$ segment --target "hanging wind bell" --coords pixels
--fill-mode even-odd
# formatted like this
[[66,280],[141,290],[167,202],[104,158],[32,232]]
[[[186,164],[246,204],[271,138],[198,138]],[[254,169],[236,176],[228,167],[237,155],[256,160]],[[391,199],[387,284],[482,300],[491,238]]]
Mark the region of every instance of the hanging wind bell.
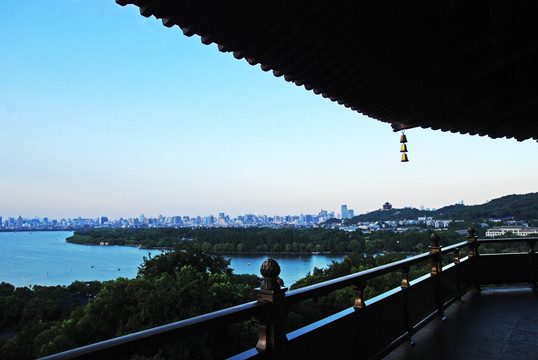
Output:
[[401,162],[408,162],[407,149],[406,142],[407,144],[407,139],[405,134],[403,130],[400,138],[401,148],[400,153],[401,151],[402,155]]

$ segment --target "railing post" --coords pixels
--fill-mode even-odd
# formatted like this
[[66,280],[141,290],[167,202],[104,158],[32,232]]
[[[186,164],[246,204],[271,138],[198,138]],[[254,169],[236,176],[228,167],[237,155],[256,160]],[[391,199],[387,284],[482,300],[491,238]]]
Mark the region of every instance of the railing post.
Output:
[[355,297],[354,304],[353,306],[354,310],[359,310],[364,309],[365,305],[363,297],[364,295],[364,290],[366,285],[366,281],[361,281],[356,284],[352,286],[353,289],[355,293]]
[[370,349],[368,345],[369,344],[367,324],[368,324],[366,305],[364,301],[364,290],[366,286],[366,281],[360,278],[357,283],[352,286],[355,295],[353,307],[355,311],[355,341],[356,351],[361,354],[365,358],[369,358]]
[[440,238],[436,233],[432,233],[430,237],[431,242],[429,247],[431,256],[431,270],[430,275],[435,277],[435,300],[438,311],[439,316],[442,320],[446,320],[446,317],[444,315],[444,308],[441,296],[441,278],[442,266],[441,251],[441,247],[439,243]]
[[431,242],[429,247],[431,256],[432,255],[430,263],[431,263],[431,269],[430,273],[432,276],[440,274],[442,268],[441,261],[441,247],[439,243],[440,238],[436,233],[432,233],[430,237]]
[[414,346],[414,342],[412,341],[413,327],[411,323],[410,317],[409,304],[409,297],[408,290],[410,285],[409,282],[409,278],[410,266],[405,267],[400,269],[400,273],[402,274],[402,278],[400,286],[402,290],[403,304],[403,313],[404,323],[406,328],[408,341],[411,346]]
[[475,230],[471,227],[469,227],[468,230],[467,243],[468,241],[468,256],[471,261],[472,259],[472,281],[475,288],[479,291],[481,291],[480,284],[478,277],[478,270],[479,254],[478,250],[479,244],[475,235]]
[[271,303],[270,311],[253,318],[253,322],[257,324],[258,330],[258,340],[256,348],[259,352],[267,352],[271,358],[278,359],[285,358],[285,348],[287,340],[286,333],[286,325],[287,307],[285,299],[285,293],[288,288],[281,288],[277,278],[280,273],[280,265],[273,259],[269,258],[261,264],[260,272],[263,278],[260,288],[255,289],[258,303]]
[[477,241],[477,237],[475,236],[475,232],[474,228],[470,227],[469,226],[468,231],[467,242],[469,243],[468,250],[468,257],[470,258],[479,256],[479,254],[478,250],[479,244]]

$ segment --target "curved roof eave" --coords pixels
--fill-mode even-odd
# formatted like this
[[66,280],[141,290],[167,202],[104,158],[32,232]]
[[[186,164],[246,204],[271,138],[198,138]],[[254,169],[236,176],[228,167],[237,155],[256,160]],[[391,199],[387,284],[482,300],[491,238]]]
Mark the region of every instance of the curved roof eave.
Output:
[[220,51],[233,53],[234,57],[245,60],[252,65],[260,64],[261,68],[360,113],[392,125],[394,130],[419,127],[469,134],[487,135],[492,138],[538,139],[538,21],[538,3],[529,1],[515,2],[507,0],[495,2],[458,0],[447,2],[416,1],[412,2],[385,1],[334,2],[327,0],[316,2],[301,0],[290,2],[199,0],[115,0],[120,5],[135,4],[143,16],[156,16],[166,27],[179,26],[186,36],[199,35],[204,44],[216,43]]

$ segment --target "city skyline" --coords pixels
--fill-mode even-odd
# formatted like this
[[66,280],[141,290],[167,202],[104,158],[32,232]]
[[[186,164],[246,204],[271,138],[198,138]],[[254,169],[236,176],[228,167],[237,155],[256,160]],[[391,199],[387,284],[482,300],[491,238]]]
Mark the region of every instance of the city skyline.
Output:
[[[223,217],[235,218],[253,215],[257,217],[280,217],[317,216],[323,217],[327,219],[331,218],[344,219],[350,219],[354,217],[376,211],[396,209],[397,210],[400,208],[393,208],[391,202],[385,202],[380,207],[364,212],[355,213],[354,209],[348,207],[347,203],[339,206],[340,212],[334,209],[326,209],[322,208],[318,211],[310,212],[302,211],[298,213],[265,213],[267,212],[256,213],[247,211],[243,213],[230,213],[226,211],[219,211],[218,213],[196,214],[165,214],[161,213],[155,214],[146,214],[142,213],[134,216],[127,216],[111,217],[106,214],[101,214],[97,216],[83,216],[83,214],[71,217],[67,216],[59,216],[54,220],[65,219],[95,219],[104,218],[112,220],[141,218],[149,219],[182,217],[193,218],[213,217],[217,219]],[[53,220],[53,217],[47,215],[43,216],[27,216],[7,214],[0,214],[0,221],[8,219],[22,219],[26,220],[41,219]],[[428,207],[424,205],[420,205],[419,207],[407,206],[402,207],[401,209],[408,209],[413,208],[422,211],[437,211],[438,207]],[[449,205],[465,205],[464,201],[461,200]]]
[[[247,213],[234,216],[221,211],[217,216],[210,214],[193,216],[185,215],[170,215],[146,216],[142,213],[137,217],[130,217],[110,218],[106,216],[93,217],[57,218],[41,217],[25,218],[21,216],[15,217],[10,216],[4,217],[0,215],[0,229],[7,231],[58,230],[72,230],[96,228],[129,228],[188,227],[196,228],[201,227],[299,227],[325,226],[336,227],[352,231],[356,225],[349,226],[344,224],[343,220],[349,220],[354,218],[354,209],[347,209],[347,205],[341,205],[342,214],[322,209],[316,214],[276,214],[272,215]],[[435,220],[431,217],[419,217],[415,220],[410,219],[400,222],[404,225],[415,225],[417,221],[432,221],[447,227],[452,220]],[[369,228],[380,229],[378,221],[358,222],[362,225],[368,224]],[[399,221],[386,220],[381,223],[393,225]],[[380,210],[387,210],[387,204],[390,208],[390,203],[386,202]],[[331,219],[337,219],[343,222],[330,222]],[[431,211],[437,211],[434,207]]]
[[286,214],[317,213],[321,208],[336,210],[346,203],[359,214],[378,209],[383,202],[390,201],[395,208],[422,206],[440,208],[464,199],[467,205],[480,204],[505,195],[536,192],[538,146],[533,140],[494,139],[422,129],[407,129],[409,163],[400,163],[400,136],[389,125],[357,113],[285,81],[218,50],[215,45],[202,45],[198,36],[186,37],[177,27],[167,28],[154,18],[142,18],[135,6],[120,7],[112,0],[64,0],[51,4],[35,0],[22,2],[6,0],[0,17],[0,30],[4,35],[0,47],[0,165],[4,171],[0,179],[0,213],[6,216],[41,217],[135,217],[141,214],[217,214],[224,210],[231,214]]

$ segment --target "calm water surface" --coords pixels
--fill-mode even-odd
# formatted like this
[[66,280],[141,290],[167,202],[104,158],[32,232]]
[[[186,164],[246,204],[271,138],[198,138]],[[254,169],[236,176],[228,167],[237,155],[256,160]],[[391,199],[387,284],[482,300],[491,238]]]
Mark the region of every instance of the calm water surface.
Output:
[[[16,233],[0,233],[0,281],[5,281],[17,286],[26,286],[30,284],[49,285],[67,285],[76,280],[86,281],[95,280],[101,281],[114,279],[121,276],[131,278],[136,276],[137,268],[143,261],[143,256],[148,256],[148,251],[132,247],[108,246],[87,246],[66,243],[65,239],[73,234],[70,232],[18,232]],[[158,251],[152,250],[155,255]]]
[[[150,251],[153,256],[159,254],[160,250],[150,250],[124,246],[94,246],[71,244],[64,242],[73,232],[0,232],[0,282],[5,281],[19,287],[37,284],[49,286],[58,285],[68,285],[77,280],[85,281],[96,280],[102,281],[114,279],[120,277],[134,278],[143,259]],[[272,257],[279,262],[281,269],[281,277],[288,287],[316,267],[321,268],[331,264],[332,260],[340,261],[346,256],[342,255],[329,256],[323,255],[297,256],[291,255],[277,255]],[[260,265],[269,255],[242,255],[232,254],[223,256],[231,259],[231,266],[236,274],[259,274]]]
[[259,271],[262,263],[270,256],[279,263],[281,270],[280,277],[284,280],[284,285],[288,287],[314,269],[314,267],[320,268],[324,268],[331,264],[333,260],[336,261],[342,261],[346,255],[301,255],[303,256],[294,255],[243,255],[232,254],[223,256],[227,258],[231,258],[231,266],[236,274],[254,274],[261,276]]

